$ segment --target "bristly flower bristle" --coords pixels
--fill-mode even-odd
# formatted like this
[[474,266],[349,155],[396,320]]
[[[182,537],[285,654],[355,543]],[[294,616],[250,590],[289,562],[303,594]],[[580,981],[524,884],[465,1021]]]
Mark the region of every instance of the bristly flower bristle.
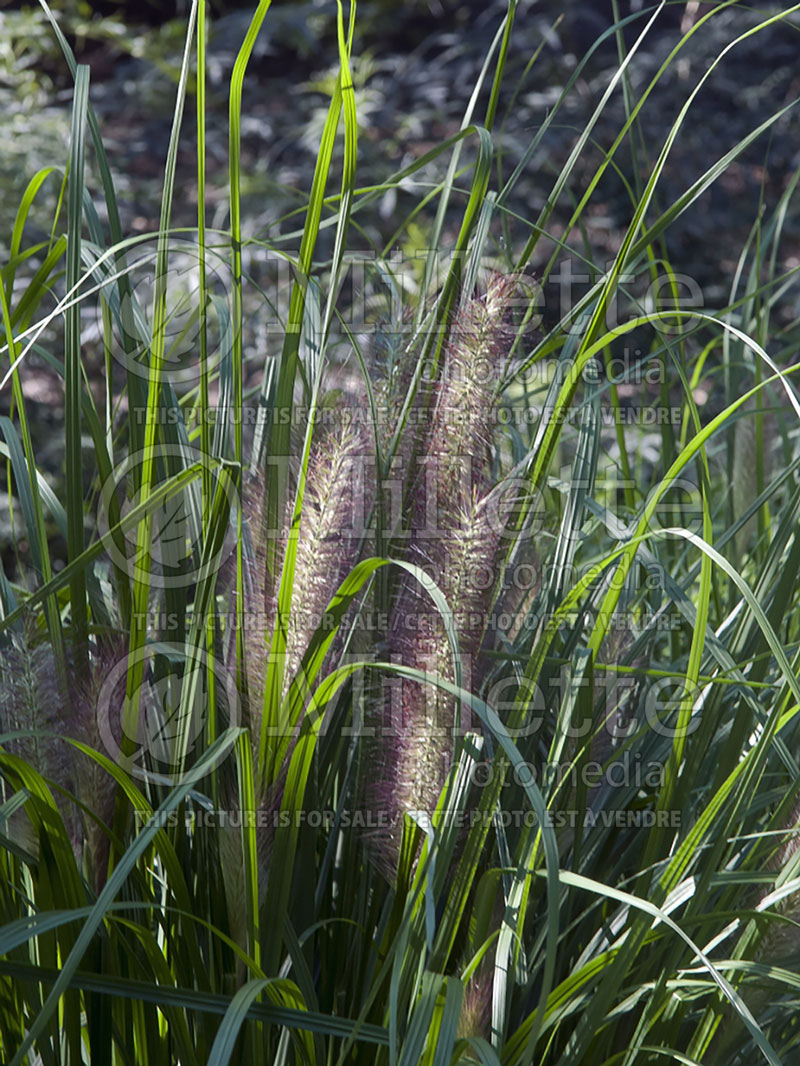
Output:
[[[97,697],[109,666],[124,654],[124,645],[108,642],[93,652],[88,677],[75,678],[71,670],[66,689],[60,687],[52,646],[42,643],[35,645],[24,636],[18,636],[0,657],[0,732],[31,732],[7,744],[8,748],[18,753],[46,778],[61,786],[53,793],[78,862],[83,865],[90,884],[98,892],[106,882],[110,839],[104,828],[110,825],[116,789],[114,779],[91,757],[69,744],[67,740],[75,740],[102,754],[107,754],[101,731]],[[70,791],[96,818],[84,813],[66,796]]]
[[[245,706],[256,750],[258,746],[257,728],[264,696],[263,688],[266,671],[267,643],[274,621],[274,604],[266,567],[267,553],[267,536],[265,528],[264,481],[258,474],[252,474],[243,491],[243,509],[246,520],[244,582],[242,611],[244,618],[244,640],[247,690]],[[232,639],[228,651],[229,661],[236,655]]]
[[[342,579],[356,562],[363,527],[367,493],[364,464],[368,456],[363,423],[342,417],[331,428],[326,427],[311,447],[298,541],[291,610],[286,640],[283,694],[285,695],[315,631],[324,620],[325,610]],[[280,575],[294,500],[289,492],[282,530],[268,532],[263,525],[263,483],[254,478],[245,501],[252,551],[245,594],[245,613],[250,616],[246,630],[246,657],[249,712],[254,749],[258,750],[259,723],[263,705],[269,643],[276,618]],[[279,565],[275,575],[268,574],[265,565],[267,537],[279,537]]]
[[[369,501],[365,462],[372,457],[365,443],[368,434],[362,421],[349,417],[345,408],[332,426],[324,426],[312,445],[309,458],[300,524],[290,613],[286,636],[282,697],[286,695],[318,627],[325,624],[325,611],[344,577],[357,562]],[[264,527],[263,484],[255,478],[245,501],[252,550],[245,596],[245,609],[257,624],[247,626],[245,646],[249,720],[254,756],[259,756],[260,731],[269,649],[278,610],[279,584],[294,504],[294,492],[289,491],[282,530],[270,531]],[[260,812],[270,815],[279,809],[292,742],[275,779],[263,782],[261,794],[255,797]],[[224,876],[234,935],[243,935],[234,912],[244,905],[239,870],[225,870]],[[228,831],[220,837],[220,855],[223,866],[242,859],[239,832]],[[259,820],[258,859],[262,872],[267,868],[273,840],[270,817]],[[278,565],[275,575],[268,574],[265,562],[268,536],[279,538]],[[227,790],[233,807],[237,804],[237,791],[231,781]],[[263,887],[266,878],[258,878]]]
[[365,494],[364,464],[366,460],[361,424],[342,421],[316,444],[310,456],[296,561],[295,586],[286,649],[287,660],[285,674],[287,684],[296,673],[316,628],[323,620],[325,610],[342,579],[355,563],[364,522],[363,509]]
[[[73,733],[73,707],[59,687],[55,659],[51,644],[36,643],[25,633],[15,633],[10,644],[0,655],[0,731],[4,733],[21,733],[19,737],[4,743],[6,749],[21,757],[46,779],[52,780],[73,792],[75,786],[73,765],[65,743],[58,739],[59,735]],[[55,795],[67,833],[77,851],[80,847],[80,824],[75,807],[60,793]],[[26,815],[20,810],[9,827],[9,834],[31,850],[37,848],[37,842],[29,837],[31,827]]]
[[[43,775],[64,782],[67,770],[63,745],[55,739],[55,735],[69,731],[69,715],[64,715],[63,694],[59,690],[54,656],[50,644],[35,644],[24,635],[15,635],[13,641],[0,656],[0,726],[3,732],[31,731],[31,735],[21,736],[8,744],[9,749],[24,758]],[[44,731],[54,736],[40,735],[36,731]]]
[[[494,383],[513,336],[508,324],[509,301],[514,285],[508,278],[496,277],[483,298],[464,302],[452,327],[441,378],[437,384],[429,427],[412,485],[411,536],[407,557],[430,575],[456,613],[456,625],[463,664],[462,685],[471,690],[477,685],[477,662],[489,608],[498,585],[496,563],[504,524],[498,493],[490,494],[486,463],[490,443],[495,399]],[[389,823],[398,827],[403,810],[433,811],[453,755],[457,701],[438,687],[403,680],[399,705],[391,700],[381,706],[366,787],[366,804],[389,815]],[[453,654],[442,619],[428,593],[409,577],[402,580],[389,620],[388,642],[393,659],[450,682],[455,681]],[[391,869],[399,843],[399,827],[378,841],[381,865]]]
[[[376,443],[383,470],[383,485],[388,488],[385,539],[381,554],[395,556],[405,550],[408,541],[404,537],[410,523],[413,496],[411,482],[419,467],[419,457],[424,439],[427,384],[419,374],[416,338],[412,334],[412,313],[410,308],[405,308],[397,333],[383,334],[373,358],[376,380],[373,388],[377,414]],[[380,580],[390,583],[394,575],[384,573]],[[407,406],[404,423],[402,415]]]
[[[103,888],[107,880],[110,839],[105,827],[110,827],[113,819],[116,785],[113,777],[90,756],[70,748],[74,765],[78,797],[97,816],[98,822],[84,814],[83,819],[83,832],[85,843],[85,866],[97,892]],[[101,715],[105,712],[98,705],[98,698],[108,671],[126,655],[127,646],[121,635],[116,639],[108,639],[97,648],[88,679],[77,684],[71,696],[74,709],[72,736],[94,750],[104,752],[104,743],[100,726]]]
[[462,1039],[479,1038],[488,1039],[490,1035],[493,970],[491,964],[491,954],[488,952],[481,964],[466,984],[458,1024],[458,1037]]

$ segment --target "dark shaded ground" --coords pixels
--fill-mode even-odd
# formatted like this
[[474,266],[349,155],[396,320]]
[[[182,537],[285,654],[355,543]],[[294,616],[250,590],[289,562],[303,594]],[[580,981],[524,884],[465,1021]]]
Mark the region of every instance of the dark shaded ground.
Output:
[[[459,128],[467,100],[505,5],[489,4],[458,31],[444,19],[375,21],[365,12],[363,32],[357,37],[354,66],[360,115],[359,184],[381,181]],[[335,67],[333,20],[326,4],[310,23],[279,8],[269,15],[246,77],[244,99],[245,216],[250,233],[265,233],[293,199],[287,188],[307,192],[326,105],[326,95],[312,91]],[[662,208],[677,198],[698,174],[772,113],[800,94],[800,21],[781,24],[740,43],[725,57],[694,101],[672,153],[657,195]],[[712,300],[723,295],[726,279],[763,200],[769,212],[800,160],[799,118],[794,110],[773,126],[671,230],[669,250],[677,268],[692,272]],[[163,163],[171,120],[171,85],[146,61],[121,60],[92,92],[109,153],[118,173],[127,223],[133,232],[156,227]],[[581,55],[604,25],[603,4],[566,4],[567,18],[553,31],[555,4],[522,4],[518,9],[503,99],[505,106],[516,96],[512,111],[495,135],[505,176],[512,171]],[[641,118],[640,177],[645,178],[674,119],[701,75],[727,43],[754,24],[757,17],[740,7],[719,14],[693,37],[646,102]],[[510,206],[527,219],[534,218],[617,66],[615,41],[610,37],[596,52],[529,165]],[[209,219],[224,225],[227,200],[227,77],[250,16],[244,11],[216,21],[212,30],[208,144],[212,165]],[[622,181],[611,173],[596,191],[590,210],[593,246],[613,254],[633,210]],[[661,31],[652,31],[630,63],[634,102],[680,38],[681,4]],[[622,94],[616,90],[594,129],[595,146],[585,151],[571,183],[572,196],[579,196],[624,121]],[[397,206],[370,218],[369,236],[376,241],[388,238],[417,195],[400,193]],[[194,179],[193,117],[186,115],[181,179],[190,190]],[[177,201],[175,222],[193,223],[195,208],[189,197]],[[797,242],[797,214],[787,220],[786,241]],[[525,65],[544,38],[541,56],[522,82]],[[566,220],[567,196],[555,215],[554,234]],[[639,18],[627,28],[631,40],[646,20]],[[624,144],[616,156],[626,165],[630,152]],[[480,121],[488,92],[475,111]],[[93,64],[104,72],[100,55]]]

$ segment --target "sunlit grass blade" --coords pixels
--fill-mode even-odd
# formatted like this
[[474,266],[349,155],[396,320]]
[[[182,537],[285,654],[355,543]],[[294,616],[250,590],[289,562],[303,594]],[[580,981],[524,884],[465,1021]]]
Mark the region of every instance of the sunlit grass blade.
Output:
[[[81,436],[81,409],[80,392],[82,387],[80,305],[75,303],[66,312],[65,335],[65,415],[66,437],[66,482],[69,562],[74,562],[84,550],[84,499]],[[79,281],[81,270],[82,213],[84,185],[86,115],[89,86],[89,67],[78,66],[76,73],[69,170],[67,268],[66,277],[68,290],[73,290]],[[76,568],[70,581],[70,602],[74,648],[81,673],[85,670],[87,630],[86,587],[85,574]]]
[[[141,501],[146,504],[155,487],[158,432],[162,392],[163,363],[166,343],[167,287],[169,263],[169,235],[180,129],[182,121],[191,52],[196,20],[198,0],[193,1],[187,28],[184,51],[167,156],[161,202],[152,315],[152,331],[149,344],[148,389],[146,408],[138,413],[144,415],[144,433],[141,468]],[[138,695],[142,682],[144,661],[141,651],[146,639],[146,624],[150,591],[148,570],[140,567],[133,583],[132,602],[132,623],[129,648],[131,660],[128,672],[124,716],[124,737],[130,738],[137,736],[139,711]],[[139,559],[149,559],[153,532],[153,511],[145,508],[137,531],[135,556]]]

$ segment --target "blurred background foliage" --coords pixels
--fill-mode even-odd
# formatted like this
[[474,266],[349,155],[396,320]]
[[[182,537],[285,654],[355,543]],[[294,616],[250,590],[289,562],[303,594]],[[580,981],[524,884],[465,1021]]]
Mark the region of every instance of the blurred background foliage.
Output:
[[[503,0],[360,0],[352,64],[359,126],[357,185],[378,185],[457,132],[491,40],[507,8]],[[512,173],[583,57],[592,54],[507,199],[508,220],[539,212],[619,64],[614,18],[628,18],[624,36],[630,48],[656,8],[640,0],[523,0],[518,4],[495,131],[496,188]],[[90,95],[112,168],[124,232],[130,237],[155,232],[188,6],[185,0],[123,0],[92,4],[79,0],[55,0],[52,6],[79,62],[91,67]],[[336,68],[336,0],[274,0],[255,45],[244,87],[241,190],[247,235],[257,240],[285,239],[296,227],[312,176]],[[634,141],[617,153],[618,167],[606,167],[586,207],[580,229],[570,230],[569,216],[596,174],[626,118],[623,93],[612,94],[553,209],[548,235],[539,242],[531,269],[541,272],[565,232],[576,269],[589,257],[597,268],[615,257],[630,220],[633,200],[695,82],[729,41],[759,19],[745,4],[720,11],[665,70],[642,110]],[[0,2],[0,253],[6,249],[25,184],[41,167],[68,157],[72,79],[40,5]],[[756,220],[776,207],[800,161],[800,118],[793,108],[747,148],[671,226],[662,251],[702,289],[704,307],[725,306],[742,248]],[[800,18],[795,15],[741,43],[709,78],[669,156],[658,190],[665,203],[675,201],[708,165],[800,92]],[[228,224],[228,106],[230,73],[256,4],[210,1],[206,115],[207,168],[206,215],[209,226],[223,231]],[[390,247],[394,257],[405,261],[411,286],[433,224],[436,205],[419,202],[445,175],[443,155],[383,194],[378,209],[359,219],[364,250]],[[681,2],[665,5],[628,65],[631,97],[635,103],[692,20],[718,5]],[[63,388],[50,368],[30,353],[28,387],[40,460],[58,487],[64,457],[53,428],[63,424]],[[187,103],[178,156],[178,183],[188,191],[174,204],[173,225],[196,226],[196,129],[193,104]],[[260,304],[246,318],[244,383],[255,388],[270,340],[259,329]],[[41,189],[27,223],[27,240],[48,240],[59,186],[52,180]],[[800,255],[800,219],[791,205],[782,224],[783,261],[788,269]],[[103,368],[99,332],[89,312],[83,351],[89,368]],[[797,333],[795,310],[787,300],[775,313],[787,346]],[[556,284],[545,293],[544,326],[549,329],[560,317]],[[461,219],[455,200],[444,223],[444,245],[452,248]],[[513,223],[506,225],[496,254],[517,254]],[[634,334],[625,340],[625,358],[647,348],[648,338]],[[699,385],[712,411],[718,407],[718,381]],[[9,529],[0,531],[3,560],[13,573]],[[100,190],[92,153],[88,153],[88,187]],[[254,254],[250,277],[264,285],[262,268]],[[469,141],[460,158],[465,169],[473,163]],[[657,435],[642,455],[657,454]]]

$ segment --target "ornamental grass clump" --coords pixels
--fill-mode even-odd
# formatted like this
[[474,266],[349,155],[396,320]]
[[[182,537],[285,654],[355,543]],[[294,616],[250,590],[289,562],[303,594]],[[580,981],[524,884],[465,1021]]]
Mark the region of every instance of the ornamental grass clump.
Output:
[[[176,94],[165,155],[103,139],[114,97],[73,54],[63,20],[42,3],[75,86],[52,101],[71,144],[28,171],[0,273],[0,449],[10,516],[0,557],[0,641],[5,658],[0,776],[0,1060],[14,1066],[193,1066],[256,1063],[343,1066],[654,1066],[663,1062],[790,1065],[798,1060],[794,955],[798,852],[768,873],[769,840],[794,828],[800,742],[800,469],[792,363],[798,350],[797,171],[786,148],[798,132],[795,65],[785,59],[799,13],[730,3],[692,5],[680,37],[647,5],[611,4],[618,18],[581,58],[541,5],[488,0],[472,23],[426,21],[424,47],[400,57],[383,5],[315,5],[313,19],[262,0],[225,32],[242,43],[233,65],[220,69],[208,4],[188,4],[180,57],[157,48]],[[306,100],[293,62],[247,66],[289,21],[339,64],[312,92],[330,95],[315,159],[293,149]],[[311,418],[334,408],[322,385],[344,366],[362,371],[349,427]],[[381,359],[360,348],[376,308],[406,309]],[[163,130],[162,92],[126,94],[126,116]],[[131,180],[164,162],[160,209]],[[118,631],[125,640],[107,677],[100,642]],[[81,737],[100,772],[85,773],[67,754]],[[782,424],[781,461],[770,460],[770,409]],[[186,252],[194,262],[188,316],[172,314],[186,294]],[[143,90],[154,34],[130,74]],[[751,237],[736,237],[755,186]],[[489,262],[500,272],[476,295],[476,280]],[[381,56],[363,63],[372,26]],[[753,423],[752,445],[734,426]]]

